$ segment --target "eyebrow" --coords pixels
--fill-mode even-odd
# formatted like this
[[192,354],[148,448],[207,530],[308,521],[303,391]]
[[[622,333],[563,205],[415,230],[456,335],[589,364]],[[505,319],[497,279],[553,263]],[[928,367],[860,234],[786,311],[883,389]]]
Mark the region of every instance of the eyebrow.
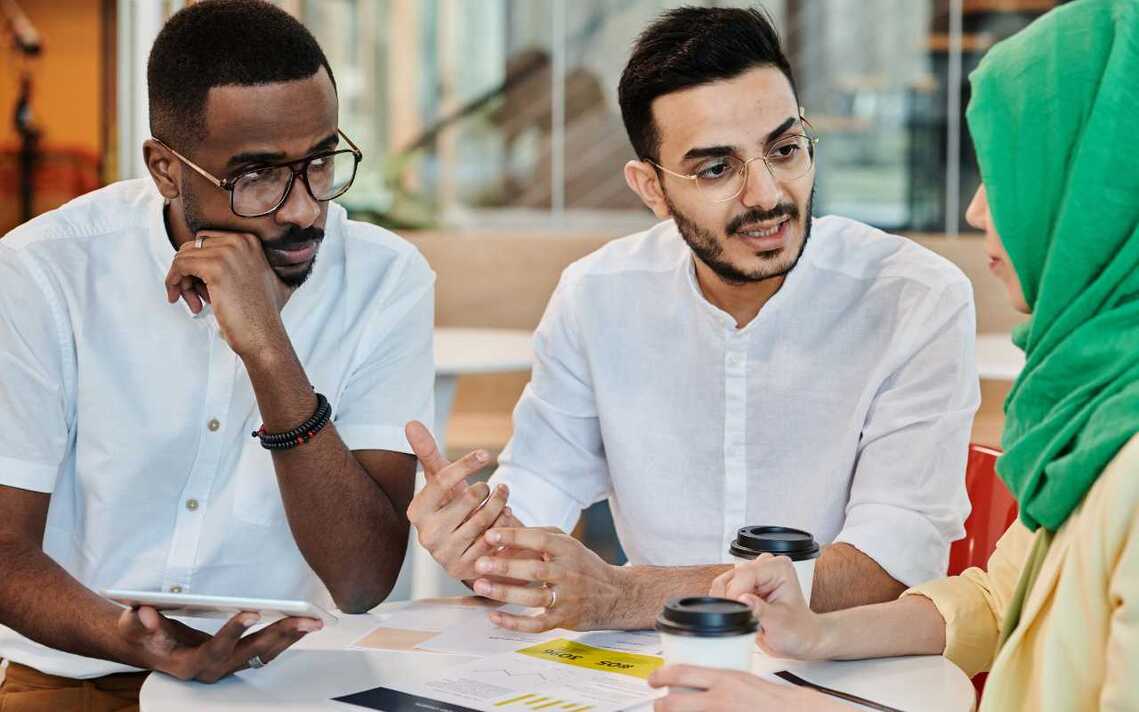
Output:
[[[251,151],[237,154],[231,157],[227,163],[227,167],[232,168],[250,164],[283,162],[288,158],[284,152],[267,152]],[[339,132],[334,132],[312,146],[306,152],[305,156],[319,151],[333,148],[339,143]]]
[[[682,156],[682,162],[702,158],[727,156],[736,152],[735,148],[731,146],[720,145],[714,146],[692,148]],[[781,124],[768,134],[764,141],[765,144],[769,144],[791,128],[798,121],[798,117],[788,117]]]

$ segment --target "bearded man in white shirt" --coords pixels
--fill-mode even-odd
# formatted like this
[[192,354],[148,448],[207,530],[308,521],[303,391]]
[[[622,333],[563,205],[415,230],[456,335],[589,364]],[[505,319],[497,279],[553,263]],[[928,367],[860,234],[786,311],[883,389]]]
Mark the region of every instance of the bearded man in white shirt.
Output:
[[[566,269],[535,335],[534,374],[514,413],[514,434],[490,483],[466,487],[462,479],[486,459],[482,452],[450,465],[439,456],[423,428],[410,424],[408,434],[430,477],[408,511],[421,541],[450,573],[492,599],[546,608],[539,616],[490,614],[503,627],[522,630],[650,627],[663,602],[674,595],[703,595],[728,561],[728,544],[744,525],[778,525],[807,530],[825,545],[815,573],[811,607],[821,611],[895,598],[905,587],[944,574],[950,542],[961,536],[968,507],[963,475],[971,420],[980,398],[974,359],[974,308],[970,283],[956,267],[913,243],[841,217],[812,218],[816,136],[800,108],[790,68],[768,19],[757,9],[683,8],[667,12],[640,36],[620,82],[622,117],[639,160],[626,164],[626,181],[662,222],[646,232],[615,241]],[[571,529],[582,509],[608,497],[629,566],[611,566],[563,532]]]
[[337,95],[331,68],[314,38],[294,18],[265,1],[204,1],[174,14],[155,41],[147,67],[152,137],[143,147],[149,178],[113,184],[40,217],[0,239],[0,543],[0,655],[10,662],[0,699],[4,709],[116,709],[136,698],[143,669],[206,681],[267,663],[321,622],[291,617],[246,636],[257,615],[239,614],[210,636],[145,607],[125,610],[95,592],[115,588],[313,601],[348,612],[364,612],[384,600],[394,584],[404,555],[416,463],[402,430],[408,419],[432,417],[433,274],[415,248],[382,229],[350,220],[332,200],[349,188],[362,153],[339,128]]

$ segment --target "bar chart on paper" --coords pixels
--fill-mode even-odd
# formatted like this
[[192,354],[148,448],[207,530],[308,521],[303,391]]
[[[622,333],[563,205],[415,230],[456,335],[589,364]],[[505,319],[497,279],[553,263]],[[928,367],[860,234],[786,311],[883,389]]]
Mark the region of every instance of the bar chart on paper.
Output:
[[517,709],[546,710],[553,712],[585,712],[594,708],[591,705],[562,700],[545,696],[535,693],[527,693],[494,703],[496,708]]

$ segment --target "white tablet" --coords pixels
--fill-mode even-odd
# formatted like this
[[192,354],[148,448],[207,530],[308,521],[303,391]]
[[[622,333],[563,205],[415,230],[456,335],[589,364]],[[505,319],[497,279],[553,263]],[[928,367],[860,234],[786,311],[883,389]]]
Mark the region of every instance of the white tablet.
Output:
[[229,618],[241,612],[255,612],[261,616],[261,624],[287,617],[303,617],[321,620],[326,625],[336,624],[337,619],[332,613],[310,602],[297,600],[282,600],[146,591],[124,590],[103,590],[100,595],[127,606],[150,606],[162,611],[163,615],[204,618]]

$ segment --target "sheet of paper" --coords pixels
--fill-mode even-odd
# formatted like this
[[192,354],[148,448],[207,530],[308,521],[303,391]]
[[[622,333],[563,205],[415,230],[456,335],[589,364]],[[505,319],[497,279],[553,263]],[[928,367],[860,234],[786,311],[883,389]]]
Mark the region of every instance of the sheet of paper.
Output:
[[[570,637],[576,634],[560,629],[537,634],[532,634],[509,630],[495,625],[484,613],[481,619],[471,621],[454,626],[418,645],[419,649],[428,651],[467,655],[489,656],[517,650],[559,637]],[[520,615],[534,614],[541,609],[529,609],[513,605],[507,605],[497,609],[505,612]]]
[[659,633],[654,630],[635,630],[633,631],[593,631],[577,634],[574,639],[578,642],[592,646],[658,657],[662,655],[662,647]]
[[414,649],[443,631],[462,627],[486,619],[487,613],[500,604],[479,599],[466,599],[424,600],[415,602],[397,609],[386,615],[381,624],[353,644],[353,648],[406,651]]
[[[407,694],[476,710],[512,712],[516,710],[555,709],[559,712],[618,712],[654,699],[664,694],[649,687],[645,680],[652,670],[664,663],[660,658],[593,647],[568,639],[558,638],[516,651],[491,656],[443,670],[439,675],[421,684],[393,682],[389,687]],[[379,690],[368,690],[339,700],[351,702],[382,694]]]

